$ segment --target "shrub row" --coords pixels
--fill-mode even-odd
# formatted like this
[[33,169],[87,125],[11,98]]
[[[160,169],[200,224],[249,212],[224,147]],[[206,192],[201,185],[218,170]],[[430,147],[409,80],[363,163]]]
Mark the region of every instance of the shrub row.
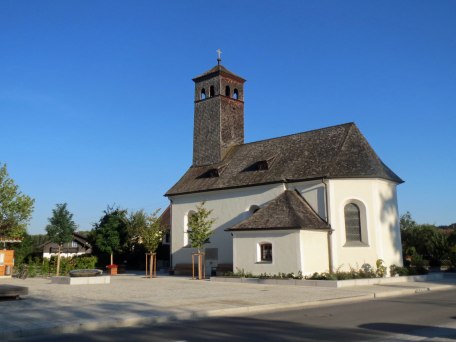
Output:
[[[29,259],[27,263],[25,263],[18,265],[19,271],[24,267],[28,268],[28,277],[45,276],[51,276],[56,274],[57,257],[53,256],[49,259],[45,258],[43,259],[39,258]],[[60,264],[60,275],[68,275],[69,271],[77,269],[94,269],[97,262],[97,257],[93,256],[77,256],[69,258],[61,257]]]

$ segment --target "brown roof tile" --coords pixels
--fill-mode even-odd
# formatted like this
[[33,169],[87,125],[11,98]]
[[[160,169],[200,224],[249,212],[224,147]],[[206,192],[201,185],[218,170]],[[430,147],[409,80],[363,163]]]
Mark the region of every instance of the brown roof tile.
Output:
[[318,215],[304,199],[296,191],[286,190],[263,208],[258,210],[250,217],[238,224],[226,230],[230,231],[259,230],[294,229],[330,229],[329,225],[324,221]]
[[[404,182],[382,162],[354,123],[348,123],[342,125],[334,126],[277,138],[234,146],[221,163],[197,167],[190,167],[180,180],[164,195],[168,196],[189,193],[266,184],[271,183],[300,181],[321,178],[380,178],[399,183]],[[268,168],[264,170],[258,170],[253,166],[260,161],[268,161]],[[224,170],[214,177],[205,177],[209,170],[221,168]]]

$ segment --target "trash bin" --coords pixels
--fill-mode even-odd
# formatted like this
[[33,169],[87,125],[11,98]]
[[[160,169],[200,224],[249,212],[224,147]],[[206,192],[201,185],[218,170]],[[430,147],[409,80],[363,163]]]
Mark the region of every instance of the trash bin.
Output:
[[5,268],[5,275],[11,275],[11,269],[12,269],[11,265],[6,265]]

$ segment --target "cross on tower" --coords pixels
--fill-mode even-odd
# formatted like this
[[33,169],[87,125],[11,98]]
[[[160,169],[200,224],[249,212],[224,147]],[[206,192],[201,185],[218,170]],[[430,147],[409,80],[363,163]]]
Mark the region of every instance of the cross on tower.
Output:
[[217,61],[219,65],[221,61],[221,57],[222,51],[220,49],[220,48],[216,50],[216,51],[218,55]]

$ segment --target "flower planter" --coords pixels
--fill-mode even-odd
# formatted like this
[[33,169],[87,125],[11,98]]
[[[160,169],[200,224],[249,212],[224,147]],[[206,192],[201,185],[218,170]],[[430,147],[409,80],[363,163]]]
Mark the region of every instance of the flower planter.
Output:
[[118,266],[114,264],[106,266],[107,271],[108,275],[117,275],[118,273]]

